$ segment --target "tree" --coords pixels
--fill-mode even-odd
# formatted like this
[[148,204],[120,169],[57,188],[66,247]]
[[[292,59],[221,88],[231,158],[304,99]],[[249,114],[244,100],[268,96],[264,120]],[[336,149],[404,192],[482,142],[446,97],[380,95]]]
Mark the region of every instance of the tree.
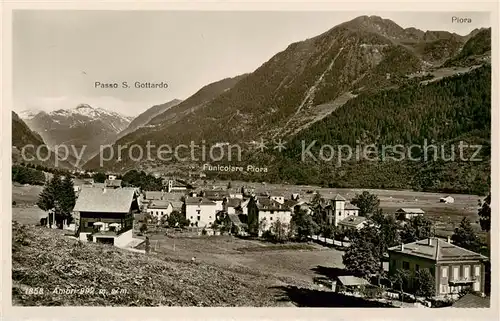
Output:
[[370,217],[377,212],[379,208],[380,202],[377,195],[369,193],[368,191],[364,191],[360,194],[358,194],[352,199],[351,203],[359,207],[359,216]]
[[326,238],[333,239],[336,233],[335,227],[332,225],[327,224],[324,224],[320,226],[320,231],[323,237],[326,239]]
[[299,241],[307,241],[309,237],[317,233],[318,229],[318,224],[315,223],[312,218],[306,211],[299,209],[292,214],[291,222],[294,231]]
[[380,236],[380,241],[382,244],[384,252],[387,252],[388,248],[396,245],[400,243],[400,235],[397,222],[393,215],[383,215],[382,213],[383,218],[379,220],[379,229],[381,237]]
[[281,243],[288,241],[289,237],[287,224],[286,224],[282,222],[278,219],[270,225],[270,229],[269,230],[273,237],[274,241]]
[[414,279],[414,283],[415,295],[428,298],[435,295],[435,280],[434,276],[430,273],[429,269],[422,269],[417,271]]
[[71,213],[75,205],[76,199],[71,178],[67,176],[63,181],[57,172],[50,181],[49,180],[40,194],[37,203],[39,208],[45,211],[53,211],[56,222],[52,222],[52,218],[49,218],[49,222],[55,223],[61,228],[64,220],[71,221]]
[[188,225],[189,225],[189,220],[187,220],[183,214],[178,211],[174,211],[168,216],[167,221],[169,227],[176,227],[176,226],[180,227],[184,227]]
[[401,292],[401,296],[402,296],[404,287],[406,286],[407,282],[409,279],[409,274],[407,270],[401,269],[397,269],[391,278],[391,282],[395,285],[399,286],[399,288]]
[[95,173],[93,176],[94,181],[98,183],[104,183],[107,178],[106,174],[102,172],[97,172],[99,173]]
[[76,201],[76,196],[74,190],[74,185],[72,179],[68,176],[66,176],[61,185],[61,189],[57,197],[59,201],[58,203],[60,207],[61,213],[64,220],[65,218],[69,224],[71,221],[71,213],[75,205]]
[[478,214],[480,218],[479,222],[482,230],[488,232],[490,231],[491,227],[491,210],[490,206],[491,200],[491,194],[489,194],[484,200],[478,212]]
[[477,252],[481,249],[481,244],[479,239],[472,228],[470,220],[465,216],[460,223],[459,227],[455,228],[454,234],[452,235],[451,239],[454,244],[463,248],[467,249],[471,251]]
[[404,227],[400,234],[401,240],[404,243],[410,243],[419,240],[431,237],[432,235],[432,222],[428,219],[422,216],[417,216],[410,219]]
[[343,256],[343,263],[348,271],[353,274],[362,277],[368,277],[374,274],[380,274],[380,262],[375,253],[376,252],[373,244],[360,234],[353,238],[350,245]]
[[140,227],[140,233],[143,234],[147,231],[148,228],[146,223],[143,223]]

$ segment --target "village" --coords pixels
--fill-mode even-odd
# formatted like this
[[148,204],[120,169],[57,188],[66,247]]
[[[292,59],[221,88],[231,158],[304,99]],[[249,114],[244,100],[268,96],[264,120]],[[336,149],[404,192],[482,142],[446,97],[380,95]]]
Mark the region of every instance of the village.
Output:
[[[69,231],[68,237],[84,242],[103,243],[143,255],[164,256],[231,267],[248,264],[249,259],[240,253],[259,253],[252,267],[268,271],[282,278],[292,279],[315,289],[396,307],[422,307],[461,306],[464,302],[482,307],[489,306],[489,257],[454,244],[454,236],[437,235],[425,218],[427,213],[419,207],[401,207],[390,213],[381,213],[377,196],[366,191],[350,197],[341,194],[325,195],[309,190],[302,194],[294,192],[288,194],[268,188],[264,183],[259,190],[247,184],[208,185],[197,186],[172,177],[163,178],[163,189],[154,191],[126,185],[115,175],[108,175],[102,184],[90,179],[77,180],[74,186],[76,201],[69,220],[58,222],[53,211],[49,210],[39,225]],[[444,195],[437,202],[443,204],[454,204],[454,196]],[[363,247],[371,238],[376,238],[370,250]],[[377,255],[368,254],[364,251],[376,251]],[[271,260],[270,265],[265,265],[266,260]]]

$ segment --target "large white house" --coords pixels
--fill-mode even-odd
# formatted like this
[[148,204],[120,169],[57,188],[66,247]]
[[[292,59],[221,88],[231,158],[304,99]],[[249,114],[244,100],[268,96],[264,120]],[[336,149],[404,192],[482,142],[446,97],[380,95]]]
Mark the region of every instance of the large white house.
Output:
[[338,226],[339,222],[343,221],[346,218],[350,216],[359,216],[359,208],[349,202],[343,197],[341,195],[337,194],[334,198],[330,200],[330,204],[325,207],[326,213],[326,218],[327,222],[331,225]]
[[215,221],[217,212],[217,204],[211,200],[201,197],[186,197],[185,202],[186,219],[190,221],[190,226],[204,227],[208,227]]
[[224,209],[224,201],[229,197],[229,193],[225,191],[217,190],[205,190],[207,191],[203,191],[203,197],[215,203],[216,205],[216,210],[217,212],[225,210]]
[[289,227],[292,215],[292,210],[290,207],[280,203],[268,197],[261,196],[259,197],[252,197],[248,205],[248,222],[251,235],[254,234],[261,236],[263,232],[269,230],[273,224],[277,221],[281,222],[285,228]]
[[147,213],[159,220],[164,216],[168,216],[173,211],[173,207],[170,201],[164,200],[153,200],[148,204],[147,209]]

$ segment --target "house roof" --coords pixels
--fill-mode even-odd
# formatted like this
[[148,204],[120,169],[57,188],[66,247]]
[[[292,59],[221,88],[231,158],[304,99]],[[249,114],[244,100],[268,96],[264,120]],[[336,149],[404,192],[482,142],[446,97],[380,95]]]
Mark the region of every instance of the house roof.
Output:
[[227,205],[229,207],[236,207],[240,206],[241,202],[241,199],[235,198],[230,198],[229,200],[228,198]]
[[292,208],[299,204],[298,203],[296,200],[285,200],[285,201],[283,205],[289,208]]
[[110,187],[121,187],[122,183],[122,180],[116,179],[109,180],[111,179],[106,179],[104,185]]
[[418,208],[401,208],[396,211],[396,212],[400,212],[399,213],[403,212],[407,214],[425,214],[425,213],[422,209]]
[[159,191],[145,191],[145,198],[149,200],[161,200],[163,195],[166,193]]
[[170,202],[172,205],[173,209],[182,209],[183,203],[183,202],[179,200],[180,201],[170,201]]
[[344,276],[338,276],[338,279],[341,284],[345,286],[352,286],[365,285],[369,285],[370,283],[366,280],[362,278],[357,277],[350,275],[346,275]]
[[335,194],[337,195],[331,200],[336,201],[346,201],[346,199],[339,194]]
[[290,208],[283,204],[264,196],[260,196],[262,197],[257,197],[257,206],[259,209],[266,210],[271,210],[286,211],[290,210]]
[[206,198],[200,197],[186,197],[185,203],[187,204],[185,205],[216,205],[216,203]]
[[[402,253],[425,258],[435,261],[445,261],[468,260],[480,260],[487,259],[485,256],[468,250],[438,238],[432,237],[403,245],[403,251],[400,245],[389,248],[389,251]],[[431,241],[429,245],[429,240]]]
[[148,208],[155,209],[167,209],[171,204],[171,202],[166,200],[152,200],[148,206]]
[[204,197],[211,200],[222,200],[229,195],[228,194],[226,191],[214,190],[208,190],[204,191]]
[[489,308],[490,306],[490,298],[488,297],[482,297],[478,295],[471,293],[469,293],[464,296],[455,302],[452,306],[452,308]]
[[349,202],[347,204],[346,202],[345,209],[348,210],[360,210],[358,209],[360,208],[355,205]]
[[345,218],[337,224],[351,227],[356,227],[363,223],[367,220],[365,217],[352,215]]
[[239,215],[233,214],[228,214],[229,217],[232,223],[239,226],[244,226],[245,224],[241,222],[241,221],[238,216]]
[[96,212],[119,213],[127,213],[130,209],[135,193],[134,189],[112,189],[90,188],[84,188],[80,193],[73,210],[80,212]]

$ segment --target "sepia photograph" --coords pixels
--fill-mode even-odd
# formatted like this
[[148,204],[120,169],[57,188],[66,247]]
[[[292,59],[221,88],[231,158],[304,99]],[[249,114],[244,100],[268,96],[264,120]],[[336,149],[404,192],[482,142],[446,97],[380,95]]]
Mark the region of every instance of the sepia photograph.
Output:
[[2,107],[4,118],[11,117],[11,181],[4,184],[12,196],[11,254],[11,304],[15,307],[223,307],[358,308],[417,308],[424,309],[492,308],[492,284],[498,284],[498,274],[492,273],[492,255],[499,247],[492,239],[491,209],[492,191],[492,34],[499,33],[489,11],[332,11],[58,10],[17,9],[12,11],[12,105]]

